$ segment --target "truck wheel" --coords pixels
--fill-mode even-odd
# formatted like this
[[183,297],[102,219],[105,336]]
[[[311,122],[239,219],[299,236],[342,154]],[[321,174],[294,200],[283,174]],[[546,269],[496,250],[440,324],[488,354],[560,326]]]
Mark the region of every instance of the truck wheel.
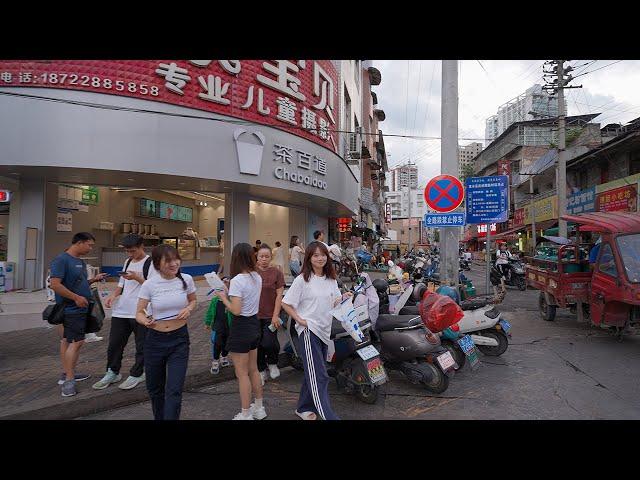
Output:
[[546,301],[546,298],[543,292],[541,292],[539,298],[539,307],[542,319],[546,321],[552,321],[555,319],[557,306],[553,305],[549,305]]
[[508,348],[508,338],[502,331],[485,330],[481,332],[482,336],[494,339],[498,342],[498,346],[478,345],[475,346],[485,355],[488,356],[499,356],[503,354]]

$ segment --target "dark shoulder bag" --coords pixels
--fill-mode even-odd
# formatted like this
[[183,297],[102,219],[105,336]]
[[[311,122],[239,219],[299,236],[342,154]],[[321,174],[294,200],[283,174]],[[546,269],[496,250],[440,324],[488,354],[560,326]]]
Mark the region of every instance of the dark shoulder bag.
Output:
[[[59,303],[57,302],[52,305],[48,305],[42,313],[43,320],[47,322],[52,325],[58,325],[63,323],[64,319],[64,311],[66,304],[71,301],[63,297],[63,301]],[[78,283],[83,278],[79,277],[76,281],[73,286],[70,290],[73,291],[77,287]]]

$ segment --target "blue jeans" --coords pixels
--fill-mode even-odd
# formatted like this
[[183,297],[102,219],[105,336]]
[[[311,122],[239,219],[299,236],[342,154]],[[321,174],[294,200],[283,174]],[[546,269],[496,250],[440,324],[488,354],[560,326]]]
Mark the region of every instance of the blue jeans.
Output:
[[187,370],[190,343],[187,325],[176,330],[168,332],[160,332],[152,329],[148,330],[145,340],[144,349],[144,366],[146,373],[146,384],[150,397],[155,420],[178,420],[180,416],[183,387]]

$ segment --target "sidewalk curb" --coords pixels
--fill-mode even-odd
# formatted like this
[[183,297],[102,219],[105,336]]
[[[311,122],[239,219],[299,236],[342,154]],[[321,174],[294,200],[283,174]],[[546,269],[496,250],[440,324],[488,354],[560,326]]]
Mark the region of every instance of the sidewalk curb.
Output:
[[[68,420],[130,405],[149,401],[148,393],[145,386],[141,385],[126,392],[114,386],[104,394],[86,398],[66,398],[60,397],[59,403],[31,410],[19,412],[0,417],[0,420]],[[233,380],[235,377],[233,367],[222,370],[217,376],[212,375],[208,369],[187,375],[185,382],[184,391]],[[151,411],[149,419],[152,419]]]

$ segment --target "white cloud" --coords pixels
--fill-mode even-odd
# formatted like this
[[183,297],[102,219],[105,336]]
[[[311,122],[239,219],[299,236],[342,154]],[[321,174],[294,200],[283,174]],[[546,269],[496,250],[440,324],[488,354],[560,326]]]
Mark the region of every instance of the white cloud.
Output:
[[[440,137],[441,106],[441,60],[410,61],[408,70],[406,60],[380,60],[373,63],[382,73],[382,84],[373,88],[378,97],[378,106],[386,112],[386,120],[379,125],[384,134],[403,134]],[[459,63],[459,137],[470,139],[458,141],[462,146],[484,137],[484,123],[486,118],[496,113],[499,106],[523,92],[535,83],[543,83],[542,60],[503,61],[499,60],[479,60],[466,60]],[[568,115],[603,112],[595,121],[603,123],[625,123],[640,115],[640,61],[625,61],[577,78],[570,85],[583,85],[582,89],[567,90]],[[440,173],[440,141],[385,137],[390,167],[410,158],[418,164],[420,171],[420,182],[424,186],[428,179]],[[600,60],[587,67],[575,69],[577,73],[594,70],[612,63],[612,60]],[[586,60],[571,60],[572,65],[586,64]],[[407,69],[409,72],[407,109]]]

